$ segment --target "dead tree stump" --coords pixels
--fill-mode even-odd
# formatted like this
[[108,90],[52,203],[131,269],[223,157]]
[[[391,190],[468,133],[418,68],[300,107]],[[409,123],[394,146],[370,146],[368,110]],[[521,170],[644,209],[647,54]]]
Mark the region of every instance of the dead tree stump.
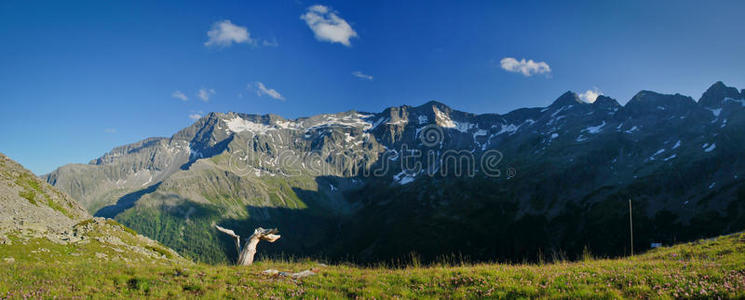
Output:
[[234,238],[238,254],[238,258],[236,262],[237,265],[252,265],[256,252],[256,248],[260,240],[271,242],[274,242],[282,236],[275,234],[278,233],[278,229],[265,229],[260,227],[255,229],[254,233],[250,236],[243,246],[241,245],[240,238],[233,230],[228,229],[215,225],[216,229]]

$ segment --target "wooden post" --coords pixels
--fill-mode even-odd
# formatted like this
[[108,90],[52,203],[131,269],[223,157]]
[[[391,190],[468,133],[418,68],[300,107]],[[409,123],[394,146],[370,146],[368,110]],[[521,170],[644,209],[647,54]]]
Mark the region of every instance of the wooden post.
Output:
[[630,231],[630,238],[631,256],[635,255],[634,254],[634,246],[633,231],[633,227],[632,208],[632,203],[630,198],[629,201],[629,211]]
[[276,229],[270,229],[256,228],[254,232],[245,243],[245,246],[241,246],[240,237],[232,230],[215,225],[216,229],[234,238],[238,254],[238,258],[236,262],[237,265],[251,265],[253,262],[257,246],[260,240],[264,240],[270,242],[274,242],[282,236],[275,234],[279,231]]

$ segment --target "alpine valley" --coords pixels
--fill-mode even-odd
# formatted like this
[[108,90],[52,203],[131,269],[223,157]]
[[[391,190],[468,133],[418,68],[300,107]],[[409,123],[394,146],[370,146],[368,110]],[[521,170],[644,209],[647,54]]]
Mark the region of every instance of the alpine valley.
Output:
[[[670,244],[742,230],[745,223],[745,93],[718,81],[697,101],[687,96],[641,91],[623,106],[610,97],[600,96],[592,104],[581,101],[576,93],[566,92],[547,107],[519,109],[505,114],[474,114],[458,111],[436,101],[417,106],[392,107],[378,113],[351,111],[290,120],[274,115],[253,115],[238,113],[211,113],[170,137],[154,137],[116,148],[89,163],[65,165],[42,178],[77,201],[92,215],[113,219],[177,251],[182,256],[206,263],[225,263],[237,256],[232,240],[213,229],[215,224],[246,234],[258,226],[279,228],[283,236],[279,242],[262,244],[259,255],[317,257],[329,260],[367,263],[405,259],[414,255],[428,262],[452,255],[475,260],[534,260],[551,254],[575,258],[587,250],[604,257],[628,254],[629,198],[633,204],[634,241],[640,251],[655,243]],[[69,204],[68,215],[84,215]]]

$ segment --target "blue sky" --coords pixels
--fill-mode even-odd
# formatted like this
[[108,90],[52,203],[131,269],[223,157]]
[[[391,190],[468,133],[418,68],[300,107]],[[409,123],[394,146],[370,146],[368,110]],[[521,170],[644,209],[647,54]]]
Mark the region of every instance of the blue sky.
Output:
[[379,111],[392,105],[418,105],[436,99],[460,110],[477,113],[505,113],[516,108],[548,105],[564,91],[597,91],[625,102],[641,89],[690,95],[697,99],[706,88],[717,80],[745,89],[745,24],[742,17],[744,1],[532,1],[183,1],[1,1],[0,10],[0,150],[40,175],[66,163],[87,162],[117,146],[153,136],[169,136],[192,122],[191,116],[217,112],[273,113],[291,118],[346,110]]

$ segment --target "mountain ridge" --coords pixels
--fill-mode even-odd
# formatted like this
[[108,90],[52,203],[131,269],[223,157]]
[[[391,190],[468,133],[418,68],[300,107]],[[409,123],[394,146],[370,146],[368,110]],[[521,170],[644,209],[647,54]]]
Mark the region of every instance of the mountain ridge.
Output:
[[[550,106],[518,109],[505,113],[474,114],[455,110],[435,100],[421,105],[389,107],[378,113],[350,111],[290,119],[270,114],[210,113],[168,138],[155,138],[116,148],[90,164],[64,166],[42,177],[79,199],[91,213],[102,212],[178,250],[212,261],[225,261],[226,242],[214,236],[208,225],[215,222],[242,227],[284,225],[305,235],[292,236],[267,251],[287,251],[293,253],[331,253],[350,256],[341,249],[356,249],[355,256],[377,259],[396,257],[432,246],[422,240],[397,250],[383,249],[395,239],[383,234],[399,231],[389,225],[378,234],[370,233],[377,219],[402,226],[420,218],[431,222],[413,223],[428,235],[445,224],[457,225],[489,224],[484,220],[499,216],[509,221],[492,236],[507,234],[506,229],[533,217],[528,230],[542,236],[553,222],[564,231],[535,244],[513,241],[530,252],[540,248],[558,248],[581,252],[581,242],[566,236],[570,232],[589,236],[584,243],[595,244],[600,233],[589,234],[592,212],[602,206],[615,207],[622,198],[633,197],[640,200],[640,215],[655,223],[659,213],[670,214],[669,228],[700,227],[699,218],[721,218],[722,224],[706,233],[715,234],[734,229],[742,214],[730,211],[728,206],[739,207],[739,195],[744,195],[745,162],[737,154],[745,150],[742,130],[745,126],[745,101],[718,93],[706,93],[698,102],[687,96],[641,91],[624,105],[602,94],[594,103],[585,103],[572,91],[562,94]],[[516,258],[519,252],[473,240],[484,257],[487,250],[499,257]],[[328,241],[330,235],[370,236],[354,241]],[[190,239],[208,243],[209,255],[188,244]],[[681,234],[650,234],[642,239],[677,239]],[[566,220],[574,211],[587,213],[577,225]],[[617,245],[597,245],[600,252],[614,255]],[[487,218],[474,221],[468,215],[487,208]],[[447,192],[456,185],[467,186],[462,197]],[[466,199],[478,199],[466,209],[451,206]],[[306,228],[292,218],[319,226],[315,229]],[[612,220],[605,216],[598,219],[604,226]],[[719,102],[712,102],[712,95],[723,95]],[[186,228],[200,228],[192,237]],[[464,250],[448,243],[449,251]],[[413,215],[402,213],[418,206]],[[195,218],[195,212],[204,212],[201,219]],[[673,171],[675,177],[659,177]],[[454,237],[462,233],[455,231],[446,233]],[[720,90],[717,82],[709,90]],[[492,194],[481,194],[480,190],[491,190]],[[432,253],[444,249],[433,246]]]

